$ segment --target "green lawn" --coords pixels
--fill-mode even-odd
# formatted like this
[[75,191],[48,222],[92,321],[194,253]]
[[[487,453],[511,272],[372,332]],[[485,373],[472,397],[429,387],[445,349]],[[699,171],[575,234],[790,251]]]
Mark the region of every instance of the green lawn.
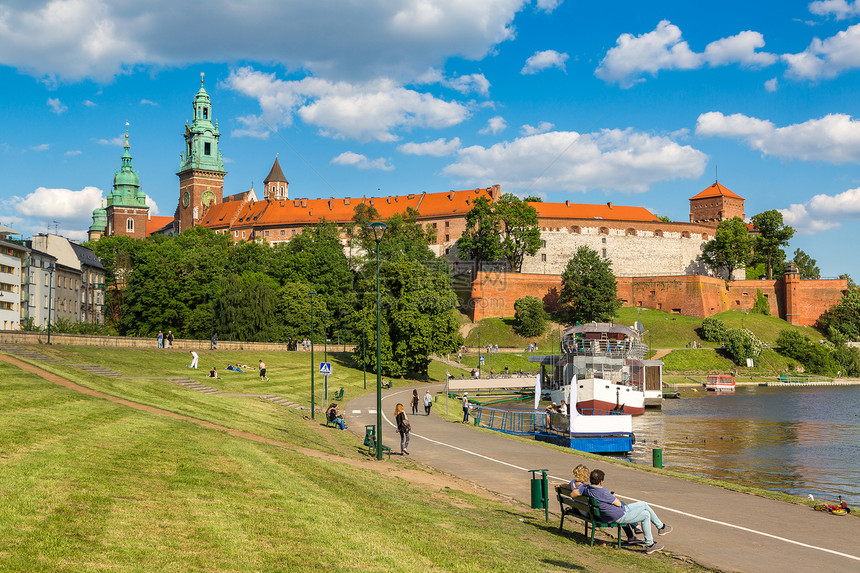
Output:
[[[284,442],[283,446],[256,442],[191,422],[142,411],[68,390],[0,361],[0,533],[0,571],[461,571],[701,571],[697,567],[664,555],[647,557],[606,547],[588,548],[579,533],[558,533],[557,522],[544,523],[542,513],[508,502],[491,500],[425,481],[430,472],[405,461],[377,462],[362,454],[359,437],[322,426],[297,412],[256,399],[212,396],[188,390],[170,381],[101,377],[70,366],[38,364],[73,381],[117,396]],[[261,384],[256,372],[208,382],[217,388],[232,391],[266,391],[302,399],[309,393],[309,354],[228,352],[202,353],[201,366],[239,361],[250,364],[262,356],[270,370],[271,384]],[[35,348],[74,364],[100,364],[130,376],[151,375],[184,376],[189,374],[185,353],[153,350],[124,350],[53,346]],[[350,394],[363,391],[362,373],[336,361],[334,380]],[[297,445],[317,453],[309,456],[296,450]],[[192,376],[203,380],[202,370]]]

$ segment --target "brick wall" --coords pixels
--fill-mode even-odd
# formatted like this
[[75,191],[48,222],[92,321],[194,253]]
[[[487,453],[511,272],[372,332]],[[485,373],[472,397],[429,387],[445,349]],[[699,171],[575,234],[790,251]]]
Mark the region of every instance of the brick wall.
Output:
[[[812,280],[731,281],[698,275],[688,276],[644,277],[617,277],[618,295],[625,306],[639,306],[674,313],[703,318],[728,310],[747,310],[753,307],[758,290],[769,299],[771,314],[798,325],[814,325],[821,314],[838,302],[848,286],[844,279]],[[472,284],[469,311],[474,320],[490,317],[509,317],[514,315],[514,304],[517,299],[526,296],[535,296],[544,300],[547,309],[551,311],[558,309],[558,298],[561,288],[560,275],[497,273],[483,273]],[[785,296],[790,289],[791,296]]]

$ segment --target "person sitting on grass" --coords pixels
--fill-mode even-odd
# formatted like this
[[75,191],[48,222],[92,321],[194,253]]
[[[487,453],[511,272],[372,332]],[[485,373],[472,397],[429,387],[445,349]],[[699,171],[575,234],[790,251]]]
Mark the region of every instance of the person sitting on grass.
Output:
[[243,373],[244,371],[239,368],[237,364],[237,366],[233,366],[232,364],[228,364],[228,366],[226,368],[227,370],[236,372]]
[[210,371],[208,375],[209,378],[221,379],[217,376],[217,371],[215,366],[213,366]]
[[337,407],[337,403],[332,402],[326,412],[327,420],[330,422],[335,422],[341,430],[345,430],[346,428],[342,415],[338,412]]
[[583,489],[583,496],[594,498],[602,516],[610,523],[628,524],[641,523],[645,539],[646,553],[650,554],[663,549],[663,545],[655,543],[651,531],[651,522],[658,527],[658,535],[666,535],[672,531],[672,527],[662,522],[646,502],[635,502],[624,506],[614,495],[603,487],[603,482],[606,474],[601,470],[593,469],[589,476],[589,483]]
[[[572,492],[571,496],[583,495],[584,491],[590,480],[590,473],[587,467],[582,464],[578,464],[573,471],[573,478],[570,483],[570,488]],[[636,533],[642,533],[637,523],[633,526],[626,524],[622,527],[627,537],[627,544],[642,544],[642,541],[636,537]],[[623,507],[627,505],[623,502],[621,502]]]

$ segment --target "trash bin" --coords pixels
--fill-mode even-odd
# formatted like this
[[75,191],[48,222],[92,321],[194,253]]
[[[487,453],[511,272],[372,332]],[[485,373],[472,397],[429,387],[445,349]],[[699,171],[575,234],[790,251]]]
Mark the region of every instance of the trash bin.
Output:
[[[534,509],[545,509],[546,519],[548,522],[548,494],[547,469],[537,469],[535,470],[527,470],[532,473],[531,486],[531,507]],[[540,471],[540,476],[536,475]]]
[[663,468],[662,453],[662,448],[653,448],[652,451],[652,467],[661,469]]

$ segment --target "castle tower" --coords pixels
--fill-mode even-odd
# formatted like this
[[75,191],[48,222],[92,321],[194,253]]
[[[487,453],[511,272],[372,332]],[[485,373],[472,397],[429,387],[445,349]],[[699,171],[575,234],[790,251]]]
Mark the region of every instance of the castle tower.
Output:
[[144,238],[146,234],[146,224],[150,210],[146,202],[146,195],[141,189],[139,177],[133,168],[128,133],[125,134],[124,152],[121,159],[121,168],[114,174],[112,189],[107,198],[105,207],[98,208],[93,211],[93,222],[87,235],[90,240],[95,240],[105,235],[109,236],[117,234],[130,236],[136,238]]
[[201,86],[193,101],[193,119],[190,126],[186,123],[185,134],[185,151],[182,155],[178,175],[180,182],[180,194],[175,223],[175,228],[177,233],[197,225],[207,207],[223,202],[223,181],[226,174],[221,153],[218,147],[220,135],[217,120],[213,125],[211,101],[203,86],[203,74],[201,74]]
[[288,199],[288,188],[289,184],[284,175],[276,157],[273,165],[268,175],[264,180],[264,199],[280,200],[284,200]]
[[717,224],[721,221],[731,219],[738,215],[741,219],[745,219],[744,206],[744,199],[716,182],[690,199],[690,222],[696,223]]

